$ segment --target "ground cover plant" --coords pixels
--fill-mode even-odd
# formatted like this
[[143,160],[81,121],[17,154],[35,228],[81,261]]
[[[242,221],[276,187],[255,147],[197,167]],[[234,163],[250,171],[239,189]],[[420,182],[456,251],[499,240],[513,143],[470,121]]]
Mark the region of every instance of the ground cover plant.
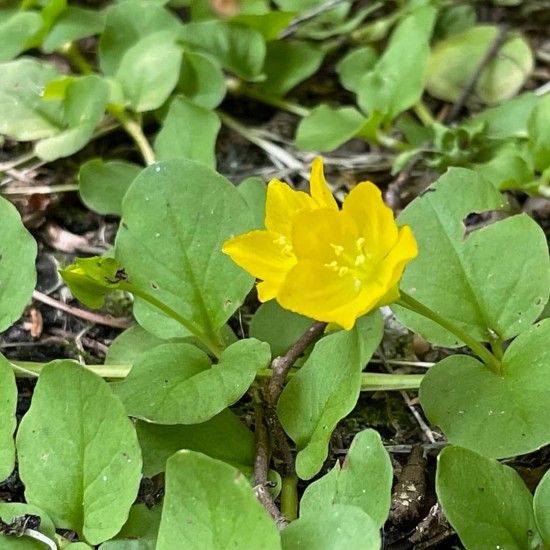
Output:
[[[550,549],[550,480],[546,447],[550,445],[549,260],[547,239],[550,160],[547,12],[536,0],[463,3],[434,0],[379,2],[128,0],[100,4],[41,0],[4,3],[0,9],[0,116],[2,191],[0,202],[0,366],[0,548],[100,550],[417,548]],[[37,302],[54,308],[41,314]]]

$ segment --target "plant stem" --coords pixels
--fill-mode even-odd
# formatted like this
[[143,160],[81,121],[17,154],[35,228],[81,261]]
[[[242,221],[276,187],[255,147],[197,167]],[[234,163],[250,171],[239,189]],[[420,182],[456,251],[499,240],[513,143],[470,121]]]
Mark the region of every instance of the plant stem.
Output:
[[154,152],[142,129],[141,125],[124,110],[111,105],[107,105],[107,110],[117,118],[128,135],[132,138],[138,149],[146,165],[150,165],[156,163],[156,157]]
[[499,360],[480,343],[466,332],[447,319],[443,317],[409,295],[401,291],[401,297],[396,304],[425,317],[433,321],[453,334],[474,352],[495,375],[502,376],[502,366]]
[[125,281],[120,287],[146,301],[179,323],[196,337],[209,351],[213,356],[219,359],[222,352],[219,345],[196,328],[190,321],[168,306],[153,296],[132,284]]
[[281,512],[287,520],[292,521],[298,517],[298,495],[297,490],[298,478],[295,473],[289,473],[284,476],[282,480],[281,501]]
[[[393,391],[409,389],[418,389],[421,381],[424,375],[405,375],[370,373],[362,373],[361,386],[361,391]],[[133,366],[129,364],[107,364],[105,365],[83,365],[83,367],[106,379],[123,379],[127,376]],[[38,377],[46,363],[9,360],[15,373],[21,377]],[[272,369],[262,369],[257,372],[256,380],[266,380],[272,377]],[[287,377],[291,379],[299,369],[294,369],[287,372]]]
[[71,43],[66,44],[59,49],[59,53],[66,56],[74,67],[81,73],[85,75],[89,75],[95,73],[92,67],[80,51],[78,47],[74,42],[69,42]]

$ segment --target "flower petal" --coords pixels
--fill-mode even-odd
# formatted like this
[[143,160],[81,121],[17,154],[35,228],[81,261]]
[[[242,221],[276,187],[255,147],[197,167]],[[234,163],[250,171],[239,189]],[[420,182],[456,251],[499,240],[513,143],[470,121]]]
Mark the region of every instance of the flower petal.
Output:
[[370,251],[375,256],[382,257],[393,247],[397,240],[398,232],[392,210],[384,204],[380,191],[372,182],[362,182],[353,188],[344,201],[342,211],[356,222],[360,236],[365,239],[365,249]]
[[222,251],[231,257],[234,262],[254,276],[258,278],[280,284],[288,272],[296,262],[294,255],[290,252],[285,252],[280,242],[280,236],[264,230],[255,230],[227,241],[223,244]]
[[354,224],[349,223],[349,217],[344,216],[340,211],[324,207],[319,209],[300,212],[296,217],[292,235],[292,245],[297,258],[315,260],[322,263],[329,263],[337,258],[335,254],[335,245],[350,250],[355,250],[357,237]]
[[406,264],[418,255],[418,246],[413,234],[409,226],[404,226],[399,229],[397,242],[394,246],[388,253],[384,259],[383,264],[393,266],[393,272],[387,286],[391,287],[397,284],[400,280]]
[[313,161],[310,179],[310,194],[319,207],[326,207],[334,210],[338,210],[338,205],[332,194],[324,176],[323,163],[322,158],[318,157]]
[[274,179],[269,182],[267,192],[265,225],[267,230],[276,233],[283,235],[289,239],[291,235],[293,221],[296,213],[304,209],[312,209],[316,207],[314,200],[306,193],[292,189],[290,186],[278,180]]

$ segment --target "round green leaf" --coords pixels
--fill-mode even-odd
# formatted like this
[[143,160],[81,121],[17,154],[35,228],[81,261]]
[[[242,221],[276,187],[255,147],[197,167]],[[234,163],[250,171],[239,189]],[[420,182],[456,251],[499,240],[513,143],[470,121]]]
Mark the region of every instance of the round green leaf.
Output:
[[13,59],[23,51],[28,48],[27,43],[40,29],[42,21],[39,13],[28,11],[18,11],[7,17],[0,22],[0,61],[9,61]]
[[487,548],[513,550],[522,550],[538,548],[539,539],[532,510],[532,496],[516,471],[509,467],[471,451],[458,447],[446,447],[439,456],[436,478],[436,491],[446,517],[457,532],[467,550],[476,550]]
[[342,86],[350,91],[357,92],[359,89],[361,80],[364,74],[365,74],[373,69],[378,58],[376,50],[370,46],[365,46],[351,50],[338,64],[337,69]]
[[142,170],[142,166],[124,161],[112,161],[104,162],[100,157],[86,162],[81,165],[79,175],[79,192],[83,203],[90,209],[101,214],[107,214],[122,215],[122,199],[133,181]]
[[538,529],[545,544],[550,546],[550,474],[548,471],[539,483],[535,493],[533,503],[535,518]]
[[216,166],[215,146],[218,133],[221,125],[218,115],[211,110],[199,106],[182,96],[177,96],[171,102],[166,116],[163,121],[162,127],[155,140],[155,152],[159,161],[182,158],[186,158],[198,161],[212,168]]
[[128,419],[122,405],[107,383],[77,363],[66,360],[51,362],[44,367],[35,389],[31,406],[20,425],[17,436],[17,447],[20,475],[25,487],[26,502],[37,505],[50,515],[58,528],[74,529],[89,544],[97,544],[114,536],[126,521],[129,510],[137,494],[141,476],[141,455],[134,427]]
[[185,425],[161,425],[141,421],[137,421],[137,432],[142,450],[144,463],[143,474],[151,477],[166,470],[166,460],[179,450],[184,449],[200,452],[209,456],[235,465],[250,466],[254,464],[254,434],[228,408],[210,419],[199,424]]
[[24,227],[18,212],[14,206],[5,199],[0,198],[0,242],[0,332],[5,330],[18,320],[31,297],[36,283],[35,261],[37,250],[36,243],[33,238]]
[[156,550],[183,550],[230,549],[281,550],[280,538],[275,523],[256,498],[250,485],[244,475],[235,468],[222,462],[192,451],[180,451],[168,460],[166,475],[166,493]]
[[[506,208],[505,200],[492,184],[474,172],[456,168],[450,170],[404,210],[398,223],[410,225],[419,246],[419,254],[407,267],[401,282],[402,289],[479,340],[488,341],[492,338],[508,339],[528,328],[537,318],[548,299],[550,284],[550,269],[545,235],[539,226],[529,217],[522,215],[512,217],[475,231],[465,238],[463,220],[469,213]],[[394,311],[401,322],[430,341],[443,346],[456,347],[462,345],[455,337],[431,321],[395,306]]]
[[15,375],[7,359],[0,355],[0,482],[4,480],[12,473],[15,463],[15,448],[13,438],[16,425],[17,388],[15,380]]
[[188,344],[165,344],[141,355],[136,362],[129,375],[122,381],[116,384],[116,390],[130,416],[162,424],[197,424],[208,420],[242,397],[254,380],[257,371],[267,366],[270,358],[268,345],[253,339],[245,339],[237,342],[224,350],[218,363],[211,366],[208,356],[196,347]]
[[182,55],[181,48],[175,42],[175,37],[171,31],[161,31],[142,38],[127,50],[123,57],[115,78],[121,85],[125,96],[129,100],[131,108],[137,112],[149,111],[161,107],[174,89],[178,81]]
[[332,504],[344,504],[357,506],[370,516],[378,528],[382,527],[387,519],[390,508],[393,472],[390,458],[384,447],[379,434],[375,431],[370,429],[359,432],[354,438],[345,460],[341,466],[338,461],[330,472],[307,487],[300,502],[300,517],[316,516]]
[[188,99],[197,105],[209,109],[213,109],[219,105],[225,94],[226,87],[224,74],[219,64],[211,56],[191,51],[184,51],[181,65],[177,90],[184,94]]
[[473,357],[458,355],[447,358],[428,370],[420,386],[420,401],[427,416],[431,422],[440,426],[450,442],[476,451],[488,457],[497,458],[509,457],[530,452],[550,443],[550,434],[548,427],[550,420],[550,350],[548,343],[550,336],[550,320],[544,320],[517,337],[505,352],[502,362],[504,375],[498,377]]
[[352,505],[336,504],[321,509],[317,514],[299,518],[286,527],[281,533],[282,544],[283,550],[340,550],[344,548],[358,550],[379,550],[381,546],[379,528],[369,515],[360,508]]
[[377,311],[358,320],[354,328],[349,331],[340,331],[328,335],[319,341],[306,362],[287,384],[278,402],[277,411],[282,425],[286,432],[296,443],[298,450],[296,465],[297,474],[303,479],[310,479],[320,470],[328,453],[328,443],[336,424],[355,407],[361,388],[361,371],[382,339],[383,325],[381,315]]
[[64,115],[62,102],[58,100],[46,101],[42,99],[42,93],[49,82],[61,78],[60,74],[53,66],[31,59],[19,59],[15,61],[0,64],[0,110],[3,114],[0,118],[0,134],[4,134],[21,141],[28,141],[52,136],[60,132],[64,123]]
[[[222,243],[231,236],[245,233],[253,226],[253,216],[238,192],[230,182],[205,166],[190,160],[164,161],[149,167],[138,176],[126,194],[123,204],[123,217],[116,243],[116,253],[121,265],[126,269],[130,282],[148,292],[153,292],[157,298],[191,321],[199,330],[217,340],[217,332],[243,301],[253,284],[253,278],[233,263],[231,259],[221,252]],[[177,322],[147,305],[137,299],[134,311],[141,325],[154,334],[165,339],[189,335]]]
[[[458,100],[467,84],[472,78],[483,58],[500,31],[496,26],[476,26],[440,42],[433,48],[430,56],[426,76],[426,88],[433,96],[452,103]],[[503,45],[487,64],[477,81],[473,96],[487,104],[499,103],[516,95],[532,72],[534,64],[533,55],[527,41],[518,33],[509,33]]]
[[[321,105],[312,110],[310,114],[301,121],[297,129],[295,141],[298,148],[302,150],[332,151],[356,135],[366,123],[366,118],[353,107],[347,107],[333,108],[327,105]],[[332,130],[327,132],[328,127]]]
[[210,20],[187,23],[181,28],[180,39],[186,44],[198,50],[211,55],[226,69],[246,80],[256,80],[260,75],[264,61],[266,50],[265,41],[260,33],[240,25],[218,20]]

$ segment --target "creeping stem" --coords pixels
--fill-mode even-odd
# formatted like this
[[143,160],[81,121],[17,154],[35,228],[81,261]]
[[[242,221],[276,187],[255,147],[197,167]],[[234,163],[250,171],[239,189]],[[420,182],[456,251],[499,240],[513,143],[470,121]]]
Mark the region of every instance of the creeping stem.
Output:
[[156,298],[141,289],[126,281],[120,281],[120,287],[146,301],[179,323],[196,337],[208,350],[213,356],[219,359],[222,351],[219,345],[196,328],[190,321],[168,306]]
[[450,321],[429,308],[401,290],[401,296],[396,304],[425,317],[433,321],[453,334],[473,351],[495,375],[502,376],[502,366],[499,360],[479,342],[474,338]]

